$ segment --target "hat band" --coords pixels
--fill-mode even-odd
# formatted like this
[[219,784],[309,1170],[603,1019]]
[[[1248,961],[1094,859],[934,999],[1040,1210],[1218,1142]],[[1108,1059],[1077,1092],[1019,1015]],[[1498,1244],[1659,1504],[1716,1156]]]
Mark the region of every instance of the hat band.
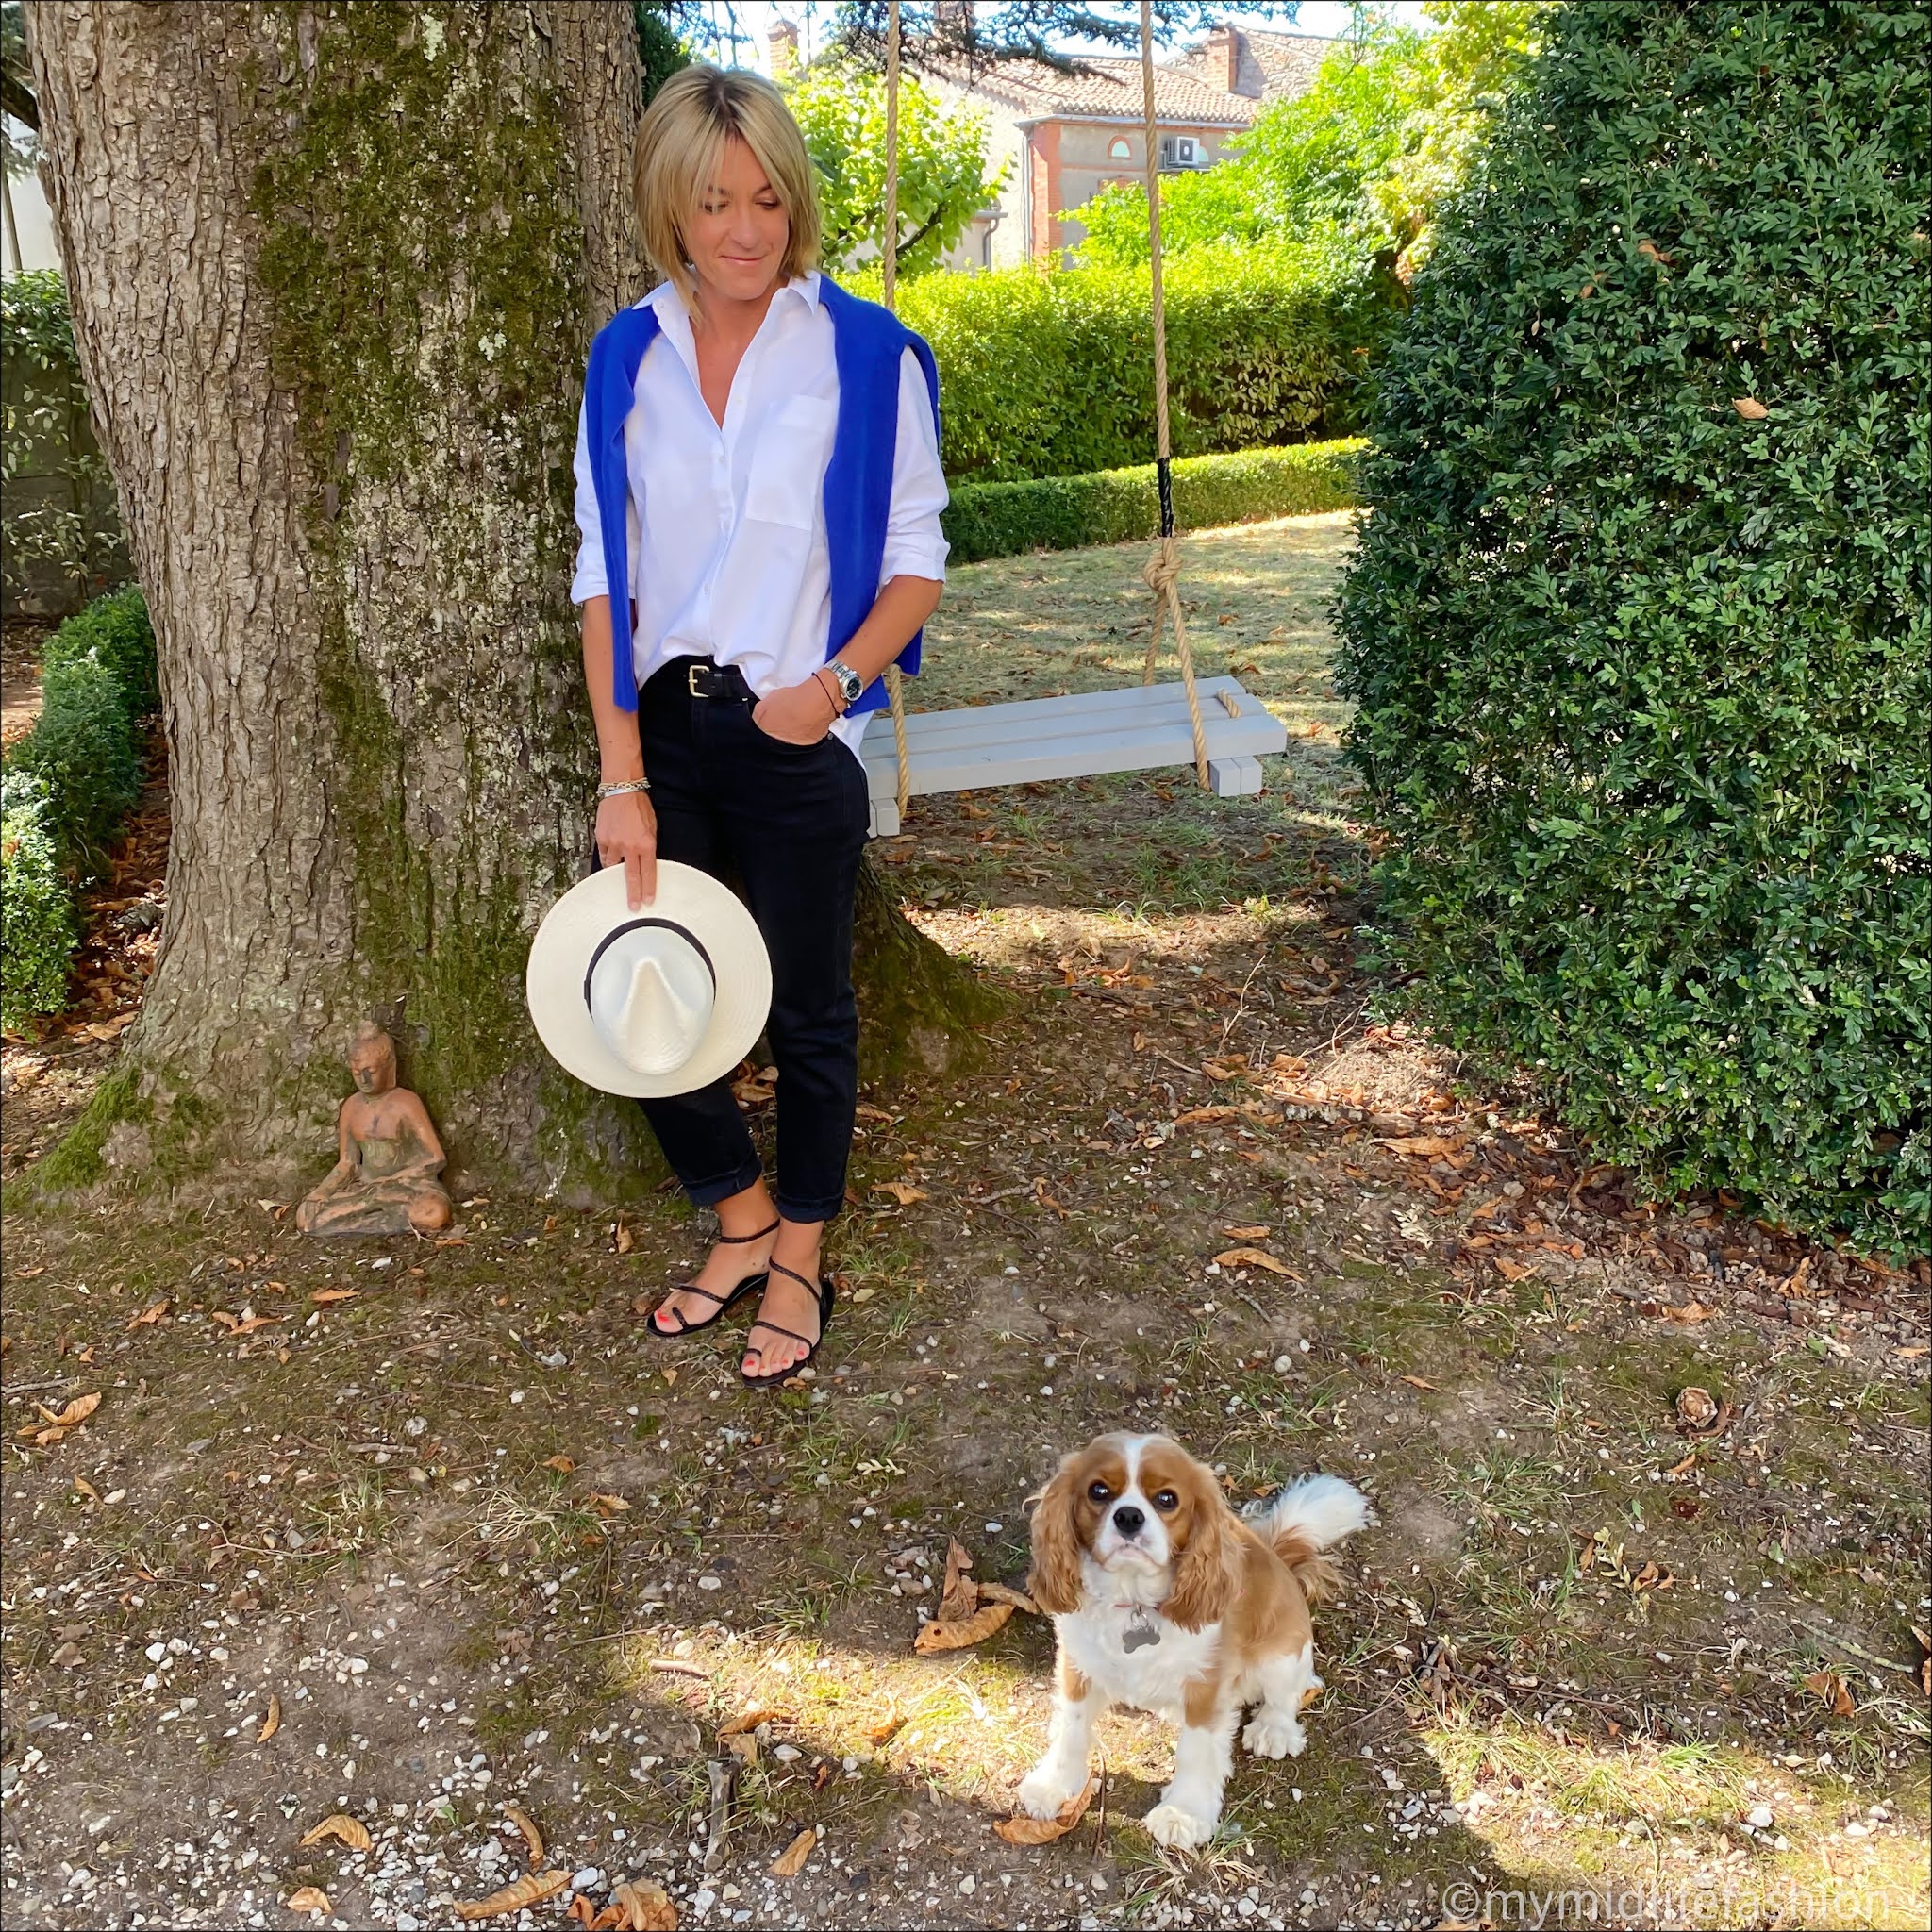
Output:
[[661,918],[641,918],[628,921],[613,928],[603,939],[591,956],[584,977],[583,992],[587,1010],[591,1005],[591,988],[596,966],[607,949],[621,937],[633,931],[651,928],[667,930],[681,938],[693,948],[704,964],[711,981],[714,995],[717,988],[717,974],[710,955],[696,934],[682,924]]

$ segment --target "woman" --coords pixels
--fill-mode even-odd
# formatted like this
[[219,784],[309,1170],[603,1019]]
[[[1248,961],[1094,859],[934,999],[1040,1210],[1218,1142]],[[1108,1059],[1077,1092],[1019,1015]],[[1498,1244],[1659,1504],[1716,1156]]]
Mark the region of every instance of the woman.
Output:
[[671,1291],[649,1320],[661,1337],[710,1326],[741,1298],[764,1289],[740,1373],[757,1385],[786,1380],[814,1355],[833,1302],[819,1263],[824,1224],[841,1205],[857,1098],[857,1015],[851,974],[854,891],[870,813],[859,740],[891,661],[916,671],[919,629],[940,601],[947,548],[938,516],[947,498],[937,448],[937,381],[928,349],[883,309],[846,295],[814,269],[821,228],[815,184],[802,138],[775,89],[756,75],[694,65],[670,79],[648,108],[638,136],[633,184],[644,250],[667,280],[602,331],[591,353],[575,466],[581,545],[572,597],[583,605],[583,657],[602,761],[595,844],[605,866],[625,865],[632,910],[650,903],[658,858],[736,874],[772,958],[774,992],[767,1032],[778,1072],[775,1199],[727,1082],[643,1107],[665,1154],[693,1203],[716,1208],[720,1237],[696,1278]]

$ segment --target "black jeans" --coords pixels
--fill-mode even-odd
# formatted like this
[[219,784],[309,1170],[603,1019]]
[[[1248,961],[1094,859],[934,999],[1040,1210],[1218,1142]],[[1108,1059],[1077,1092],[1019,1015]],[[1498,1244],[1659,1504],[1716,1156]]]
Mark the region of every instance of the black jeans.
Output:
[[[734,671],[713,671],[706,659],[680,658],[650,677],[640,694],[640,731],[658,827],[658,856],[722,876],[733,870],[770,954],[774,995],[766,1032],[776,1067],[776,1201],[785,1218],[807,1223],[831,1219],[843,1201],[858,1091],[858,1017],[852,976],[855,889],[869,824],[868,785],[860,763],[836,737],[800,747],[771,738],[752,722],[753,696]],[[668,1160],[694,1204],[708,1206],[752,1186],[761,1175],[758,1154],[727,1079],[688,1094],[641,1103]],[[692,696],[692,667],[707,686],[731,694]]]

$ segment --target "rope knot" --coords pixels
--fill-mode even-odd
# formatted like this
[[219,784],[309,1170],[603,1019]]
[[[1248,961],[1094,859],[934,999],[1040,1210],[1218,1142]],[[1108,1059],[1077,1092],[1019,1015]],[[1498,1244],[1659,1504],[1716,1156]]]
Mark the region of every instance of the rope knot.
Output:
[[1176,539],[1163,536],[1142,568],[1143,580],[1157,597],[1166,597],[1174,589],[1181,572]]

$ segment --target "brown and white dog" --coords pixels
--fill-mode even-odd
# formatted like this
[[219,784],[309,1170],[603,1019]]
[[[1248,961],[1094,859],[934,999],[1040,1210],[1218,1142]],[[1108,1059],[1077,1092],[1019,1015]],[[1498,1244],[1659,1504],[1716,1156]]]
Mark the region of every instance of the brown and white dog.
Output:
[[1158,1843],[1183,1849],[1204,1844],[1217,1827],[1236,1730],[1245,1706],[1259,1704],[1241,1739],[1257,1757],[1298,1756],[1307,1742],[1299,1713],[1315,1676],[1309,1603],[1337,1580],[1322,1551],[1374,1520],[1365,1496],[1340,1477],[1309,1475],[1240,1517],[1229,1508],[1215,1474],[1166,1437],[1116,1433],[1064,1457],[1033,1513],[1031,1594],[1054,1619],[1058,1646],[1056,1691],[1047,1753],[1019,1787],[1020,1807],[1033,1817],[1048,1818],[1087,1784],[1091,1728],[1115,1702],[1144,1709],[1180,1725],[1174,1776],[1144,1823]]

